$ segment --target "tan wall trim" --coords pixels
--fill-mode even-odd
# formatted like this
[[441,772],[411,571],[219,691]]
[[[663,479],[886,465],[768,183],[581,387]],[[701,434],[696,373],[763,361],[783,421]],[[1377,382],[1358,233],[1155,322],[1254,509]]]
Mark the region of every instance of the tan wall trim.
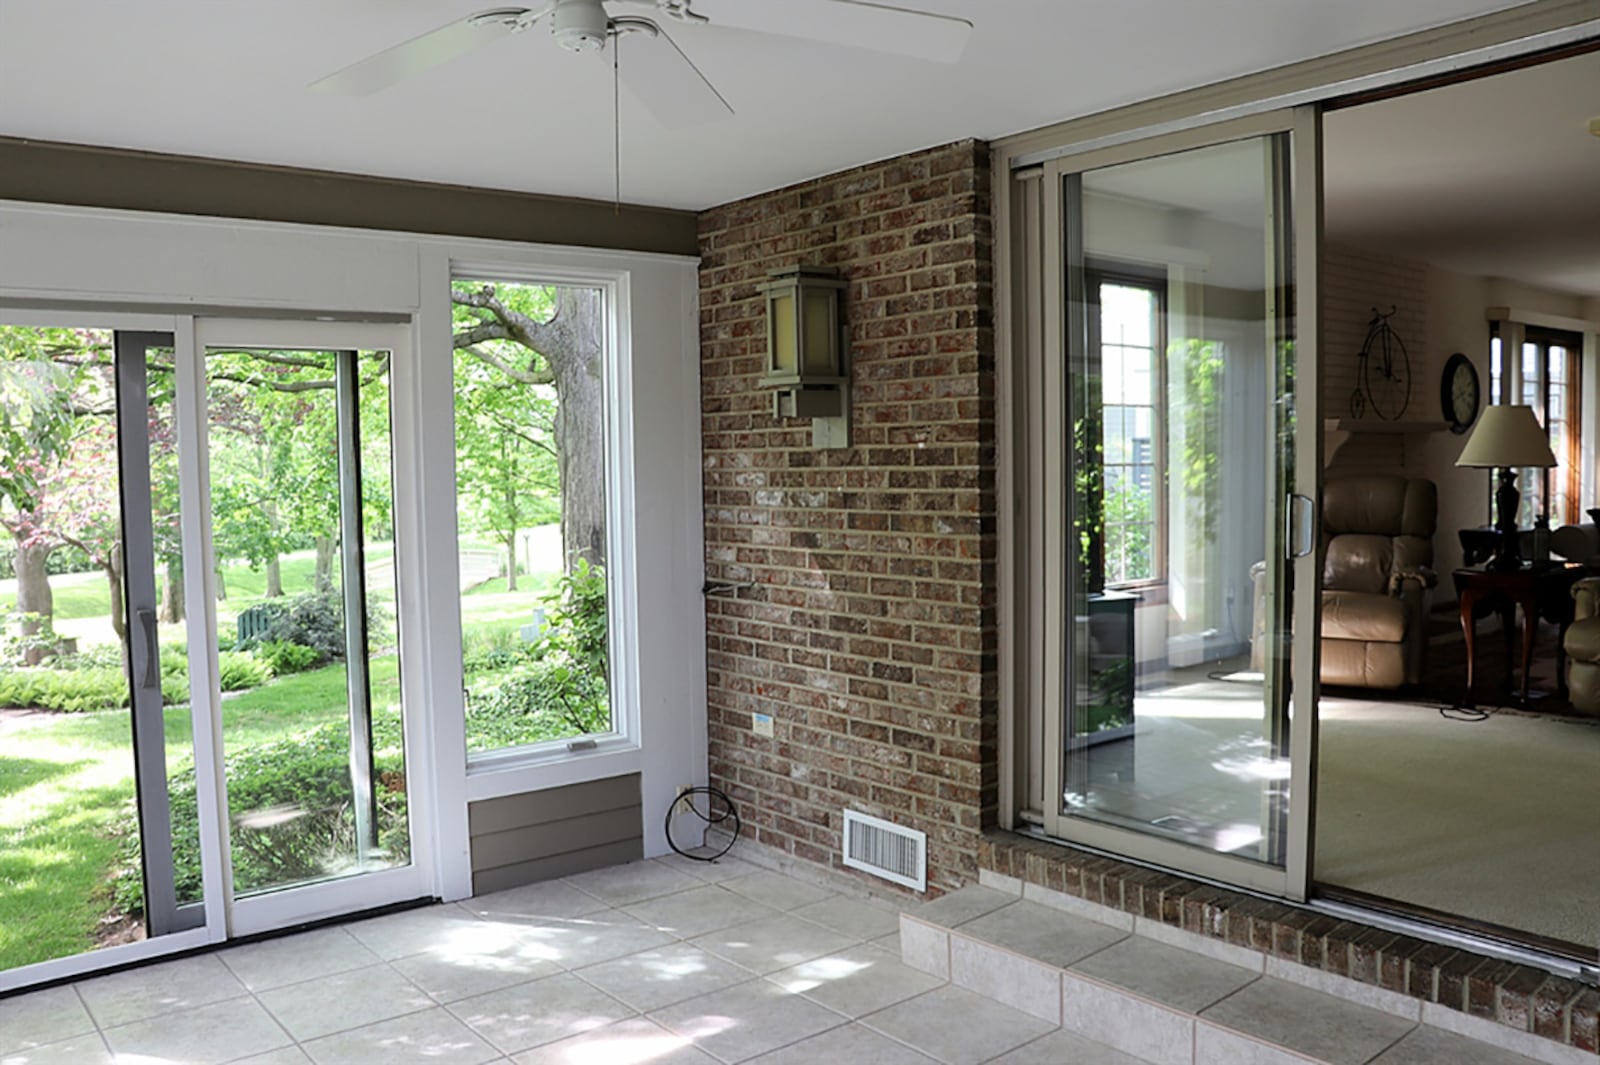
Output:
[[[1048,126],[994,141],[997,163],[1028,156],[1065,146],[1114,136],[1323,89],[1328,97],[1343,94],[1340,86],[1353,81],[1579,27],[1600,21],[1600,0],[1538,0],[1503,11],[1172,94]],[[997,232],[1005,232],[997,219]]]
[[698,254],[696,213],[602,202],[523,193],[43,141],[0,137],[0,200],[6,200],[371,229],[694,256]]

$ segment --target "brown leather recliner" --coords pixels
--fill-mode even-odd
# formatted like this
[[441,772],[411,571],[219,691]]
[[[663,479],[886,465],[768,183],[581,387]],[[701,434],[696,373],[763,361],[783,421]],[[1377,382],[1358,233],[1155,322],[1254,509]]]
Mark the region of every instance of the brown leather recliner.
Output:
[[[1325,557],[1321,603],[1321,680],[1325,684],[1394,689],[1420,680],[1426,639],[1426,597],[1434,583],[1432,538],[1436,527],[1437,493],[1432,481],[1396,476],[1378,475],[1331,479],[1323,486],[1322,523]],[[1257,565],[1252,660],[1258,670],[1264,657],[1264,565]]]

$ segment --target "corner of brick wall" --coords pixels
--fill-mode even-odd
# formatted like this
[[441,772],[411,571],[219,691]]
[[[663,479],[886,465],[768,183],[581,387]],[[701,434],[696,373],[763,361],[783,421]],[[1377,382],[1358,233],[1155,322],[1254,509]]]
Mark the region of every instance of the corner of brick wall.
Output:
[[[975,877],[982,829],[993,822],[997,791],[994,361],[990,174],[988,145],[969,140],[907,155],[708,210],[699,219],[706,578],[753,586],[707,600],[710,778],[736,802],[748,834],[797,858],[838,868],[843,812],[847,806],[928,832],[930,889],[953,888]],[[825,451],[810,447],[810,421],[772,417],[769,391],[760,387],[766,340],[761,285],[769,271],[798,264],[836,267],[849,283],[844,302],[851,347],[852,447]],[[754,735],[751,716],[759,711],[774,717],[773,738]]]

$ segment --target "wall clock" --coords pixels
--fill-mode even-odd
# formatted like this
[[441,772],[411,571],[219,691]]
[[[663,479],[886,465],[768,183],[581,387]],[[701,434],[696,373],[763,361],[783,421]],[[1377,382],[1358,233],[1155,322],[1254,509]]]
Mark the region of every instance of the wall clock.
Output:
[[1448,421],[1452,432],[1458,434],[1464,433],[1474,422],[1479,412],[1481,397],[1477,370],[1469,358],[1460,352],[1450,355],[1445,365],[1441,380],[1441,404],[1444,417]]

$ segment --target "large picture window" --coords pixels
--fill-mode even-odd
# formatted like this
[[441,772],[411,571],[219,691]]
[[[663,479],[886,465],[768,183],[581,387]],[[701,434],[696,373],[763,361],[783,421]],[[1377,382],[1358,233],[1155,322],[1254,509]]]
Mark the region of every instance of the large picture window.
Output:
[[467,749],[470,755],[562,742],[613,732],[608,619],[603,294],[598,288],[459,279],[452,284],[457,502]]
[[[1517,524],[1527,529],[1543,518],[1552,526],[1583,522],[1579,431],[1582,336],[1576,333],[1534,326],[1516,326],[1503,331],[1497,321],[1491,340],[1491,395],[1494,403],[1514,403],[1530,406],[1545,429],[1558,465],[1548,470],[1529,468],[1519,472],[1520,505]],[[1515,342],[1518,356],[1508,359],[1505,349]],[[1506,333],[1521,333],[1519,338]]]
[[1102,447],[1105,585],[1115,587],[1151,582],[1164,578],[1163,538],[1165,502],[1164,481],[1164,403],[1163,284],[1122,274],[1096,271],[1088,279],[1099,308],[1091,335],[1098,343],[1103,402]]

